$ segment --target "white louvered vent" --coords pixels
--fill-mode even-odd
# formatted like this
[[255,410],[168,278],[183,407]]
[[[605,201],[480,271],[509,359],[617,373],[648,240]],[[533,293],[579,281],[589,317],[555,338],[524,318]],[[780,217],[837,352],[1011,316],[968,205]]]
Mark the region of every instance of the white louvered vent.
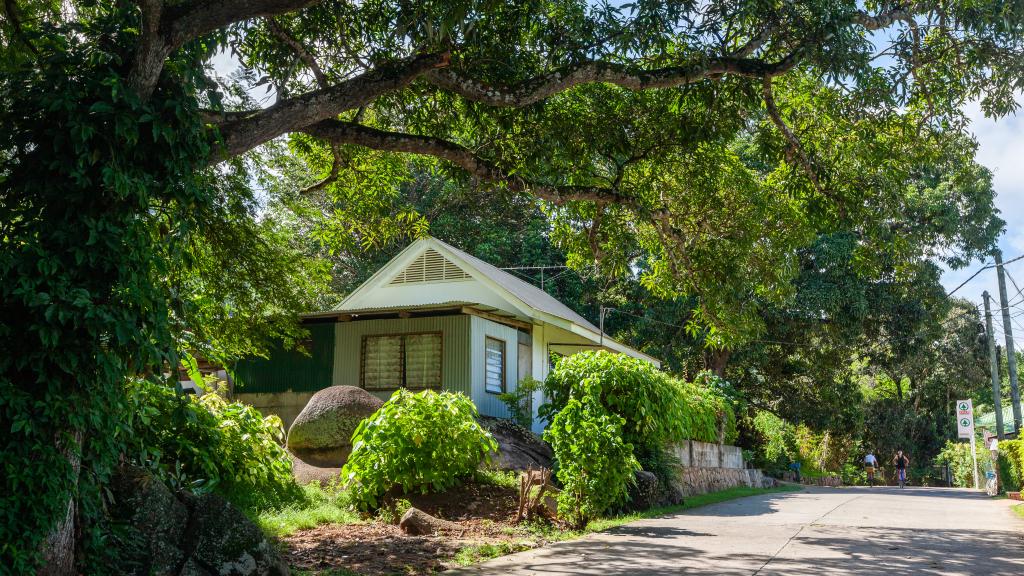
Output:
[[428,249],[409,265],[391,281],[389,285],[442,281],[466,280],[472,277],[467,273],[433,249]]

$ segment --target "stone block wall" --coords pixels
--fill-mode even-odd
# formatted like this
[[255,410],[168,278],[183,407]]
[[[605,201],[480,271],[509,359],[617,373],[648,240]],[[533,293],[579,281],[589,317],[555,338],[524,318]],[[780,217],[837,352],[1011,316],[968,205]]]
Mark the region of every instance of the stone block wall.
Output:
[[696,468],[717,468],[744,469],[742,450],[736,446],[715,444],[696,441],[686,441],[675,445],[674,451],[682,466]]
[[775,480],[766,476],[759,470],[745,468],[741,449],[735,446],[692,441],[687,441],[674,446],[674,452],[680,463],[679,484],[677,488],[686,496],[708,493],[741,486],[761,488],[775,486]]
[[760,470],[754,469],[732,468],[698,468],[682,467],[680,471],[680,483],[678,487],[685,497],[719,491],[742,486],[760,488],[773,487],[777,482],[772,478],[764,475]]

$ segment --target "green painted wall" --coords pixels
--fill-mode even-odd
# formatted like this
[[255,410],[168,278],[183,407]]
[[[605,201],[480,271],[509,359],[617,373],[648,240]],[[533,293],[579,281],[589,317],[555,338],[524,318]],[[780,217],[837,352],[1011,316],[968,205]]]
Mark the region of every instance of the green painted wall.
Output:
[[[397,319],[360,320],[336,323],[333,385],[360,386],[360,369],[362,337],[366,335],[396,334],[422,332],[441,332],[443,340],[442,373],[442,385],[445,390],[458,391],[470,396],[472,379],[470,355],[470,317],[465,315]],[[389,392],[374,393],[386,399]]]
[[298,351],[277,349],[270,352],[269,359],[256,358],[239,361],[234,368],[235,390],[239,393],[274,393],[292,391],[298,392],[315,391],[328,387],[332,382],[335,342],[335,325],[331,323],[306,325],[310,334],[311,344],[308,356]]

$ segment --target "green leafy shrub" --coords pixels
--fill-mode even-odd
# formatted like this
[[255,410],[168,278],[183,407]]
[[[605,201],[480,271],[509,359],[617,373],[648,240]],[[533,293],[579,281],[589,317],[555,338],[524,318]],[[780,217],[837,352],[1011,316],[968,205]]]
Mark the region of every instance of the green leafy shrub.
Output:
[[549,420],[567,405],[570,399],[591,395],[609,412],[624,418],[623,439],[637,447],[658,448],[664,444],[689,439],[718,443],[720,436],[720,427],[724,427],[725,441],[730,442],[736,438],[735,414],[722,394],[711,386],[685,382],[672,378],[646,361],[604,351],[586,351],[561,359],[545,381],[545,391],[550,403],[542,407],[542,416]]
[[[953,478],[953,485],[957,487],[974,487],[974,481],[972,459],[970,445],[966,443],[948,441],[935,459],[936,465],[948,464]],[[983,484],[985,479],[983,461],[988,452],[981,441],[977,441],[976,448],[978,459],[979,469],[977,470],[979,482]]]
[[473,473],[481,462],[487,460],[498,447],[494,439],[476,420],[477,410],[468,397],[459,393],[426,391],[415,393],[400,388],[376,413],[361,422],[352,438],[353,450],[342,471],[353,502],[362,509],[377,508],[380,497],[395,486],[399,486],[405,491],[442,491],[456,485],[461,478]]
[[527,377],[517,383],[515,391],[502,393],[498,397],[505,404],[509,411],[512,420],[524,428],[530,429],[533,421],[532,408],[532,395],[543,386],[543,382],[537,380],[531,377]]
[[999,469],[1001,486],[1007,491],[1020,491],[1024,483],[1024,440],[1004,440],[999,443]]
[[290,457],[282,446],[284,432],[280,419],[274,415],[265,417],[252,407],[238,402],[229,402],[212,392],[201,397],[179,396],[168,386],[141,380],[131,380],[126,388],[129,407],[128,432],[125,437],[127,455],[133,462],[153,470],[157,477],[175,488],[197,491],[212,490],[220,493],[233,503],[251,512],[279,507],[302,500],[304,494],[293,480]]
[[565,407],[556,414],[543,436],[552,446],[558,464],[557,477],[564,487],[558,497],[558,514],[578,529],[585,527],[589,521],[625,499],[628,486],[640,466],[633,454],[633,446],[623,440],[624,418],[609,412],[591,397],[582,399],[570,398]]

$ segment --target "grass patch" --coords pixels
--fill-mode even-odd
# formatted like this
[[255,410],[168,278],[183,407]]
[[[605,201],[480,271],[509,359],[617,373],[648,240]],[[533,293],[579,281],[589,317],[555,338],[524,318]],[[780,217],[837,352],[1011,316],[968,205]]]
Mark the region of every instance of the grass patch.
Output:
[[478,469],[474,474],[474,480],[481,484],[486,484],[513,489],[518,489],[520,485],[520,477],[519,473],[512,471],[503,471],[482,469]]
[[317,482],[302,487],[305,502],[258,514],[256,521],[266,534],[276,537],[283,537],[300,530],[313,528],[319,525],[332,523],[349,524],[360,522],[359,516],[351,510],[349,502],[345,493],[335,489],[321,487]]
[[469,545],[462,548],[458,551],[453,559],[459,566],[468,566],[489,560],[498,557],[530,549],[533,547],[525,543],[513,542],[502,542],[494,544],[487,544]]
[[1024,519],[1024,504],[1019,504],[1012,506],[1012,510],[1016,515],[1022,519]]

